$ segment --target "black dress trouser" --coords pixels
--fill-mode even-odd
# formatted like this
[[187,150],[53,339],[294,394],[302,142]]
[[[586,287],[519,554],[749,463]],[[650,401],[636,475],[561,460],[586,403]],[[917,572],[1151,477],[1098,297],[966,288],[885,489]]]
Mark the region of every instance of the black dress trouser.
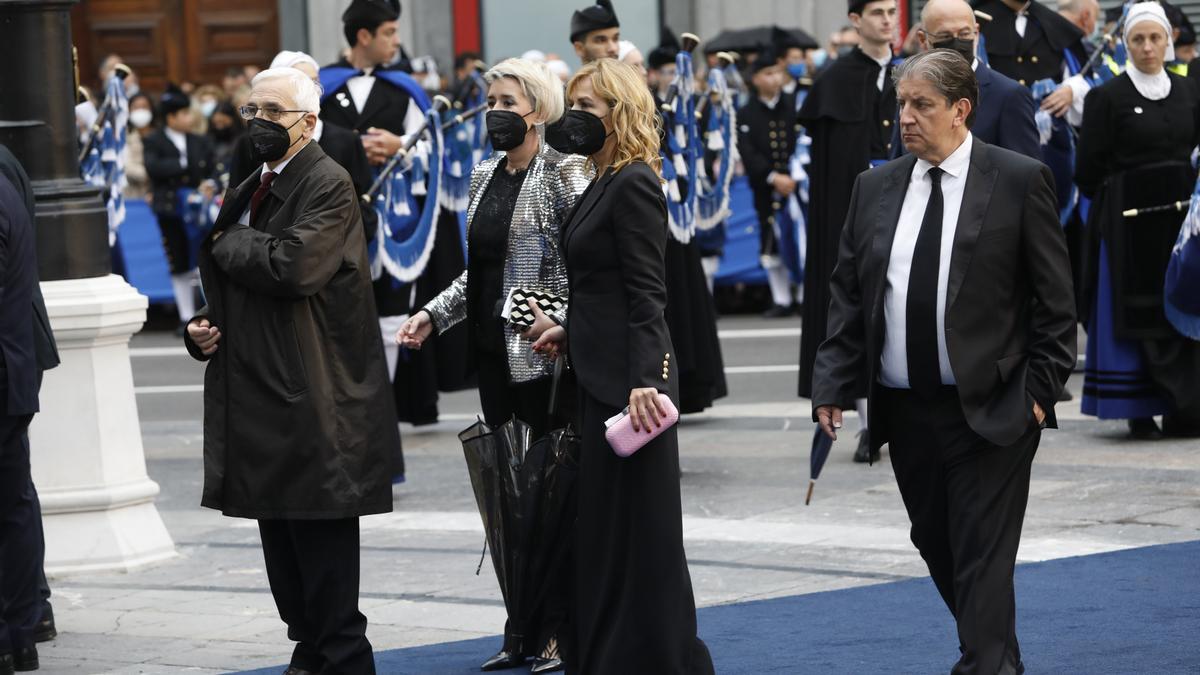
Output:
[[360,567],[358,518],[323,520],[258,520],[269,584],[281,618],[288,626],[287,637],[297,643],[290,664],[315,673],[334,674],[371,675],[376,672],[372,648],[365,635],[367,619],[358,609]]
[[1031,418],[1029,430],[1012,446],[996,446],[983,439],[967,425],[955,387],[943,387],[934,398],[924,398],[910,391],[881,388],[880,403],[873,414],[886,426],[892,465],[911,524],[911,538],[928,567],[941,596],[956,619],[962,655],[952,670],[953,675],[991,675],[1023,672],[1015,627],[1014,569],[1028,497],[1032,461],[1040,439],[1040,430]]
[[[33,645],[33,629],[41,615],[42,600],[39,591],[42,574],[42,551],[44,544],[36,492],[32,483],[27,429],[33,415],[12,416],[0,414],[0,655]],[[0,391],[0,405],[6,399]]]

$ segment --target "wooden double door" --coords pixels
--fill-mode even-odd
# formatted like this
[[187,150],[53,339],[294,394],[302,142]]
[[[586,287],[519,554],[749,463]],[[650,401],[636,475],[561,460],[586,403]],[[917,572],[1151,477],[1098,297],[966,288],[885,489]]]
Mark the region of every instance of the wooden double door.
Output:
[[279,0],[83,0],[72,9],[72,39],[78,51],[81,83],[92,86],[99,84],[97,70],[101,61],[109,54],[117,54],[136,72],[143,90],[160,93],[168,82],[219,83],[230,66],[258,65],[264,69],[279,49]]

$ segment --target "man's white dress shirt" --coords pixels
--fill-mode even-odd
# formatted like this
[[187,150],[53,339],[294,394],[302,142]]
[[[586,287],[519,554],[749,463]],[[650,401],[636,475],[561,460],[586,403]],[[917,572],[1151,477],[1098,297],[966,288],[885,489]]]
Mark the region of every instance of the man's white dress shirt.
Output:
[[[932,188],[929,171],[934,166],[925,160],[918,159],[912,171],[898,222],[888,266],[884,299],[885,332],[879,380],[884,386],[892,388],[910,388],[908,368],[906,327],[909,280],[916,244]],[[943,214],[937,292],[937,320],[938,354],[942,385],[956,384],[950,365],[945,337],[946,298],[951,257],[971,156],[973,137],[968,133],[966,140],[938,166],[945,172],[942,176]]]

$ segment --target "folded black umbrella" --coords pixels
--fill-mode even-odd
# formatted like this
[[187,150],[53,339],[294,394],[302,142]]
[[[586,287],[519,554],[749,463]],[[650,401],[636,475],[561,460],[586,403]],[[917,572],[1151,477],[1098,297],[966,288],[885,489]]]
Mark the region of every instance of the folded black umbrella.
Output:
[[559,430],[535,441],[527,424],[515,419],[495,428],[480,421],[459,434],[473,490],[484,527],[486,539],[510,622],[509,633],[522,644],[508,646],[522,653],[530,653],[537,645],[530,631],[539,629],[539,614],[553,584],[559,583],[561,566],[564,562],[574,521],[571,497],[578,465],[579,440],[568,430]]
[[810,455],[810,481],[805,502],[807,506],[810,502],[815,484],[830,453],[833,441],[818,425],[814,433]]

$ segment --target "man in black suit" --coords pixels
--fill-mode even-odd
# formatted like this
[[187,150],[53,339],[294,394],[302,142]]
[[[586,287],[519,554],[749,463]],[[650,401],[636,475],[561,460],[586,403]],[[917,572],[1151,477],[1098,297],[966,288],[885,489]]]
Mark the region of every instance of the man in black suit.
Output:
[[41,614],[42,600],[38,592],[42,570],[39,552],[43,547],[38,504],[32,481],[27,428],[39,407],[38,394],[41,378],[35,335],[35,290],[38,285],[37,262],[32,221],[25,198],[6,174],[0,173],[0,303],[0,673],[37,669],[38,661],[33,632]]
[[[973,10],[965,0],[930,0],[922,10],[918,41],[922,51],[938,48],[950,48],[960,52],[972,65],[979,87],[979,105],[971,132],[974,137],[988,144],[1015,151],[1035,159],[1041,159],[1041,150],[1035,119],[1036,107],[1029,90],[1010,78],[994,70],[976,58],[976,53],[979,30]],[[904,153],[898,125],[893,140],[894,158]]]
[[[33,632],[36,643],[53,639],[57,635],[50,598],[51,594],[43,569],[45,548],[41,530],[41,517],[40,504],[34,484],[30,481],[28,488],[34,501],[34,511],[31,517],[38,530],[37,546],[26,550],[27,554],[34,557],[39,570],[38,591],[40,600],[36,612],[40,617]],[[40,387],[41,374],[58,366],[60,361],[55,340],[39,284],[35,284],[33,290],[33,340]],[[0,175],[10,181],[23,201],[29,215],[31,227],[35,227],[34,193],[29,178],[21,164],[4,145],[0,144]]]
[[194,282],[195,263],[189,244],[189,238],[180,208],[178,193],[181,188],[215,189],[213,147],[209,137],[190,132],[193,122],[189,97],[173,85],[163,94],[159,110],[166,124],[144,139],[144,161],[152,189],[152,206],[160,228],[171,275],[172,285],[181,326],[193,317],[196,312]]
[[979,91],[970,65],[955,51],[938,49],[915,56],[895,72],[903,140],[912,154],[858,176],[832,280],[828,338],[819,348],[814,375],[813,417],[831,437],[841,425],[841,402],[851,398],[861,372],[868,372],[873,416],[869,440],[873,447],[889,442],[891,460],[912,526],[911,535],[957,624],[962,653],[953,674],[1023,672],[1015,630],[1013,573],[1028,494],[1031,464],[1044,426],[1056,427],[1053,405],[1075,362],[1076,328],[1069,260],[1057,214],[1052,176],[1044,164],[972,138],[970,131]]

